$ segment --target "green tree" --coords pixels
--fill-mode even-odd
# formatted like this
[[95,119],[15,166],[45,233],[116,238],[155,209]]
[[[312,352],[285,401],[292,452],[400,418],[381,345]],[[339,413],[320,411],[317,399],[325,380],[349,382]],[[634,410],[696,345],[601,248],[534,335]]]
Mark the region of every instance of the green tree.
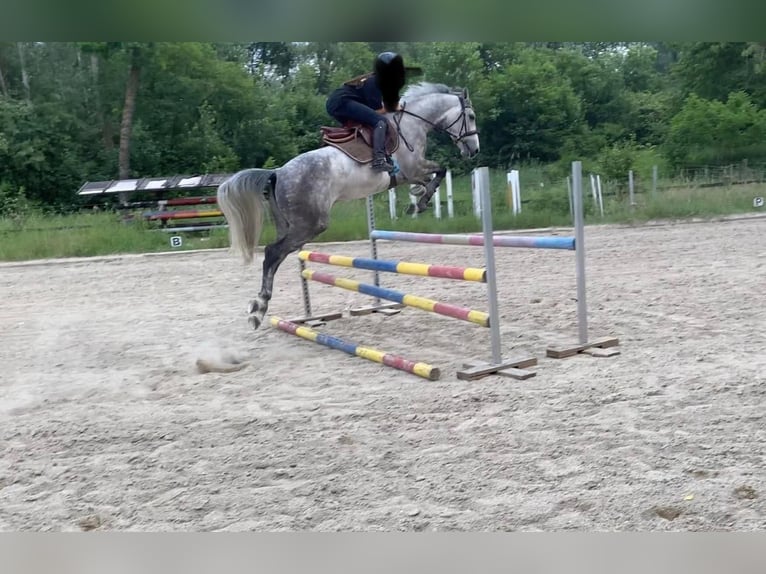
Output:
[[673,117],[665,146],[670,160],[676,165],[689,164],[722,163],[746,157],[757,158],[766,158],[766,111],[757,107],[745,92],[732,92],[726,102],[704,99],[694,94],[689,96],[680,112]]
[[482,143],[486,151],[482,154],[492,165],[507,166],[513,162],[529,160],[554,161],[560,157],[562,145],[569,137],[580,132],[583,118],[580,100],[566,77],[562,77],[549,54],[539,51],[527,50],[517,63],[506,66],[502,73],[491,74],[488,79],[487,94],[490,105],[478,114],[482,132]]
[[693,93],[703,98],[725,101],[731,92],[740,91],[749,94],[758,105],[766,105],[766,74],[758,73],[759,65],[758,52],[751,43],[741,42],[696,42],[681,48],[679,60],[673,69],[674,78],[678,81],[682,97]]
[[431,82],[442,83],[452,87],[468,88],[471,92],[478,91],[484,75],[485,63],[482,57],[481,44],[473,42],[458,43],[450,42],[438,42],[417,45],[414,54],[419,64],[423,66],[426,79]]
[[99,54],[106,59],[116,59],[123,55],[127,63],[119,133],[118,164],[118,177],[123,180],[132,177],[131,166],[131,142],[133,131],[134,117],[141,79],[141,72],[153,55],[154,44],[150,43],[128,42],[103,42],[101,43],[88,43],[83,46],[84,51],[91,54]]

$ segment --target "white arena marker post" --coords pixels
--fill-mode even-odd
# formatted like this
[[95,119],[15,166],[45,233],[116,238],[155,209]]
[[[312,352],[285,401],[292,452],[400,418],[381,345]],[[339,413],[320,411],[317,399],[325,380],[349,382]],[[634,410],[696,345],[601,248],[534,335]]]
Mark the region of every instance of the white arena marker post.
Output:
[[603,199],[601,182],[600,175],[596,175],[597,188],[597,192],[598,198],[601,217],[605,216],[604,215]]
[[453,195],[452,184],[452,178],[451,171],[447,169],[446,178],[446,185],[448,217],[453,219],[454,215]]
[[593,200],[595,205],[597,205],[598,201],[597,196],[597,188],[594,174],[590,174],[589,179],[590,177],[590,184]]
[[629,172],[629,192],[630,204],[632,208],[636,205],[635,201],[634,190],[634,179],[633,172],[631,169]]
[[480,189],[477,180],[478,175],[476,170],[471,171],[471,182],[472,194],[473,210],[475,217],[480,219],[482,215],[482,209],[481,202]]
[[388,190],[389,202],[389,211],[391,220],[397,220],[396,209],[396,200],[397,200],[395,187]]
[[604,215],[603,208],[603,203],[601,194],[600,177],[590,173],[590,184],[593,198],[595,206],[600,210],[601,217],[605,216]]
[[513,215],[517,215],[521,213],[520,183],[518,170],[513,170],[507,173],[507,181],[509,201],[511,205]]

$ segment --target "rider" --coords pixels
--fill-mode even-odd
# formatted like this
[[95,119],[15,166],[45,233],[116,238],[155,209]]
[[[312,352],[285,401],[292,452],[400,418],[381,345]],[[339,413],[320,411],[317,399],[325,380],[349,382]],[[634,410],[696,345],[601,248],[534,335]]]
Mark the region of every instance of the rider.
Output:
[[391,52],[382,52],[375,58],[373,72],[359,76],[346,82],[329,96],[326,105],[327,113],[342,124],[351,121],[356,121],[373,128],[373,153],[372,170],[391,173],[395,168],[393,163],[386,153],[385,146],[388,127],[388,122],[383,114],[399,109],[399,93],[405,83],[405,68],[401,55]]

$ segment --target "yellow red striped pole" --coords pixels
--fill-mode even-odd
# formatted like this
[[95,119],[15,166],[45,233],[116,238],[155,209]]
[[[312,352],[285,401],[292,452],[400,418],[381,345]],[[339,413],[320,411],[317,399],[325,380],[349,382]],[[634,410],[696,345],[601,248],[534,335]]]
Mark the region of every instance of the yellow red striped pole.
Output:
[[377,286],[361,283],[357,281],[345,278],[338,278],[326,273],[306,269],[301,272],[303,278],[354,291],[424,310],[474,323],[486,327],[490,327],[490,317],[488,313],[432,300]]

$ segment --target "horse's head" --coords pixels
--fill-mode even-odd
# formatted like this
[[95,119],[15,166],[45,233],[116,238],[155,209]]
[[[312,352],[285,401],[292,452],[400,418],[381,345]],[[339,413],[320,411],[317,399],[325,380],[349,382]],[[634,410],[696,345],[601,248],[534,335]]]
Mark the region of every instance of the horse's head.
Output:
[[409,87],[404,95],[405,104],[402,113],[408,114],[426,123],[430,129],[436,129],[447,133],[458,148],[463,156],[474,157],[479,153],[479,140],[475,114],[466,89],[452,89],[443,84],[438,84],[423,82]]
[[476,117],[466,89],[452,93],[457,96],[460,105],[455,107],[454,114],[455,118],[450,122],[446,128],[447,133],[450,135],[464,157],[474,158],[479,152],[480,147],[479,140],[479,133],[476,123]]

